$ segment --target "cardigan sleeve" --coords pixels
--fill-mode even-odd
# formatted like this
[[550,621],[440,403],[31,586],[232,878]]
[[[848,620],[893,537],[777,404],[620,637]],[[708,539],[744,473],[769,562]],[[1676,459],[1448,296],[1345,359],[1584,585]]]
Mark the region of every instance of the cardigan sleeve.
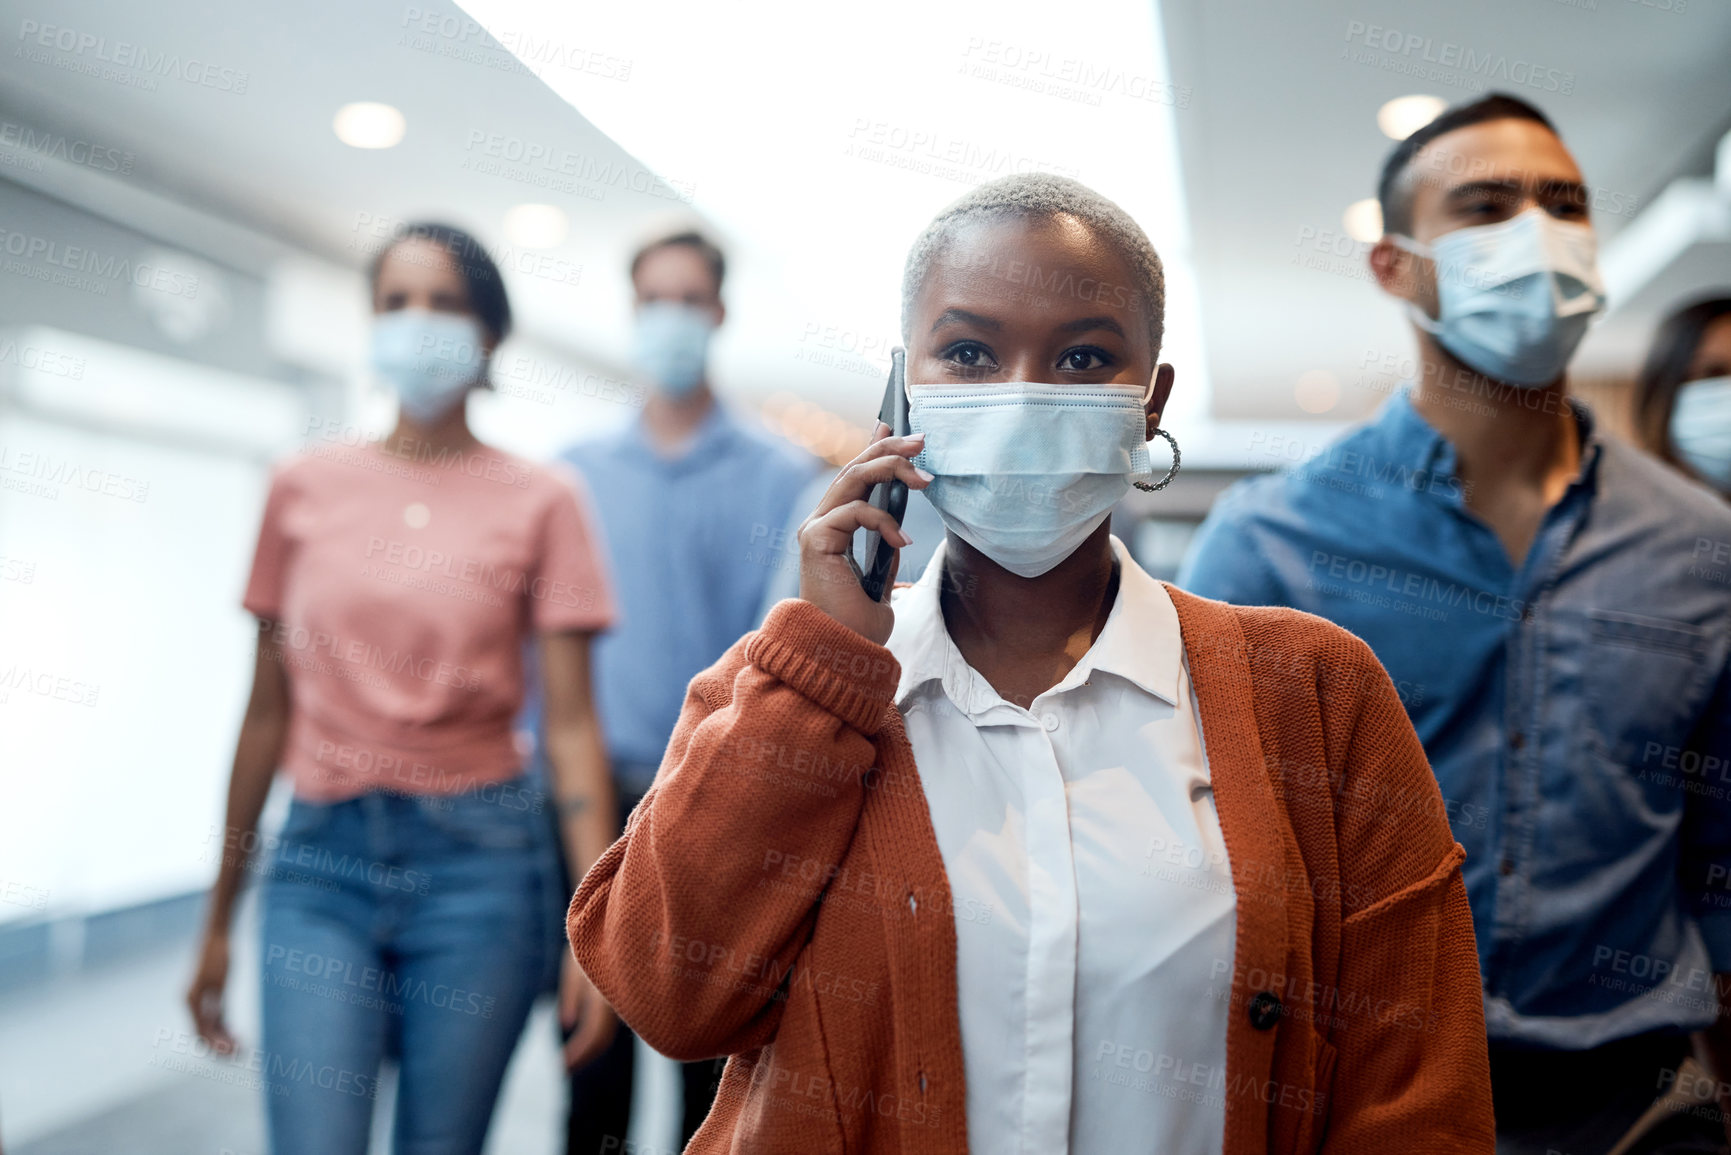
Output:
[[1367,647],[1355,639],[1359,705],[1344,748],[1343,780],[1374,781],[1376,801],[1345,807],[1338,821],[1343,903],[1339,971],[1339,1006],[1352,1009],[1332,1038],[1338,1054],[1323,1152],[1329,1155],[1367,1155],[1388,1151],[1449,1153],[1492,1152],[1495,1143],[1480,976],[1473,927],[1460,865],[1466,855],[1450,832],[1441,796],[1420,743],[1390,681]]
[[775,606],[761,629],[736,643],[718,663],[694,679],[655,783],[632,815],[624,835],[589,869],[569,907],[567,929],[579,965],[625,1021],[657,1051],[684,1062],[750,1050],[773,1039],[782,1007],[781,991],[811,933],[823,891],[777,886],[781,866],[792,860],[831,872],[842,862],[854,833],[876,755],[873,738],[891,704],[900,669],[888,651],[843,626],[808,602],[790,599]]

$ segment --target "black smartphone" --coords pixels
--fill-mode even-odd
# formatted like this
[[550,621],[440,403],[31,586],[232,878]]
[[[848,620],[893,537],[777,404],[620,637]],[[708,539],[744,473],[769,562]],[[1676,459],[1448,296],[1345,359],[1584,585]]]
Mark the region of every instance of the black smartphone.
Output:
[[[895,554],[895,548],[884,541],[879,532],[867,530],[863,566],[856,563],[854,567],[864,590],[875,602],[883,600]],[[905,382],[905,349],[893,348],[891,368],[878,419],[889,426],[893,435],[904,436],[910,433],[908,403]],[[875,508],[887,511],[899,527],[904,516],[908,499],[908,488],[904,481],[892,478],[889,482],[874,484],[868,502]]]

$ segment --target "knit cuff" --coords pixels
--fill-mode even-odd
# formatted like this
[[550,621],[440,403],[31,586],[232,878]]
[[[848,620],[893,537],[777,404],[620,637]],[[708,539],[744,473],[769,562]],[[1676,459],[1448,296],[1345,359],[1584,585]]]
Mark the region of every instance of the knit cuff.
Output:
[[900,674],[899,664],[886,648],[875,644],[845,626],[808,601],[787,598],[774,606],[746,648],[746,662],[766,671],[867,736],[873,736],[882,725],[886,708],[892,705]]

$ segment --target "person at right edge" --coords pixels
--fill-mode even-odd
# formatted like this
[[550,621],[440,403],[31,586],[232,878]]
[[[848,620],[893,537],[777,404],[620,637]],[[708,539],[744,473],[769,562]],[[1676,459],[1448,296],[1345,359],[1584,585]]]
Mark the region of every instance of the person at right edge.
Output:
[[[1446,111],[1392,149],[1378,185],[1385,232],[1368,255],[1378,285],[1408,305],[1423,373],[1371,420],[1292,472],[1242,481],[1217,501],[1177,579],[1186,590],[1239,604],[1291,606],[1334,620],[1367,641],[1395,681],[1427,753],[1461,844],[1482,975],[1500,1153],[1609,1152],[1662,1093],[1715,1087],[1683,1063],[1693,1049],[1723,1090],[1731,1076],[1731,1026],[1721,1006],[1731,980],[1731,590],[1691,565],[1702,544],[1731,542],[1731,510],[1648,455],[1596,432],[1591,412],[1566,394],[1565,368],[1604,299],[1583,176],[1549,119],[1524,101],[1494,93]],[[1647,1132],[1641,1151],[1718,1150],[1724,1125],[1710,1096]]]
[[[1699,480],[1731,501],[1731,297],[1723,294],[1700,299],[1671,313],[1659,327],[1636,383],[1635,412],[1637,435],[1644,448],[1689,477]],[[1696,557],[1705,567],[1724,573],[1731,562],[1731,543],[1716,543],[1710,556]]]
[[[1154,580],[1110,532],[1109,513],[1133,484],[1159,490],[1149,455],[1176,373],[1161,361],[1165,278],[1144,231],[1116,204],[1064,176],[1024,172],[983,184],[937,215],[908,255],[901,294],[910,436],[878,424],[872,443],[838,475],[800,531],[801,590],[691,682],[667,755],[623,835],[588,872],[570,907],[569,938],[585,974],[649,1045],[680,1060],[729,1055],[718,1096],[687,1154],[1073,1155],[1488,1155],[1494,1143],[1471,914],[1441,796],[1393,685],[1361,640],[1311,615],[1202,600]],[[918,582],[874,601],[849,563],[858,528],[905,549],[910,536],[866,496],[894,478],[927,495],[947,530]],[[1336,796],[1337,777],[1371,789]]]

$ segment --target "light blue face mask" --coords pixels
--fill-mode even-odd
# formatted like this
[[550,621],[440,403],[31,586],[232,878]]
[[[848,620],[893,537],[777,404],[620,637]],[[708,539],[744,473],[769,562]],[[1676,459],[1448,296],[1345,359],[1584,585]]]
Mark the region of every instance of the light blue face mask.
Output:
[[1435,320],[1409,302],[1409,316],[1455,358],[1490,379],[1526,388],[1541,387],[1559,379],[1583,337],[1592,318],[1605,307],[1605,294],[1596,264],[1596,240],[1590,226],[1558,220],[1538,207],[1499,223],[1453,230],[1427,246],[1403,235],[1390,236],[1395,245],[1435,263],[1439,316]]
[[634,321],[633,362],[664,394],[675,398],[687,396],[704,380],[708,351],[715,325],[708,311],[678,302],[658,301],[641,306]]
[[1697,380],[1683,384],[1676,394],[1669,426],[1671,440],[1678,456],[1697,474],[1723,492],[1731,495],[1731,375]]
[[1132,386],[1110,385],[1075,386],[1011,382],[982,385],[912,385],[908,386],[910,429],[926,434],[925,448],[913,461],[935,476],[924,492],[949,530],[1004,568],[1027,579],[1042,575],[1070,556],[1103,521],[1128,490],[1132,476],[1151,472],[1144,406],[1148,392]]
[[373,371],[396,391],[403,413],[418,424],[430,424],[450,411],[479,379],[485,358],[482,327],[474,317],[416,309],[403,309],[375,316],[371,334],[370,360]]

